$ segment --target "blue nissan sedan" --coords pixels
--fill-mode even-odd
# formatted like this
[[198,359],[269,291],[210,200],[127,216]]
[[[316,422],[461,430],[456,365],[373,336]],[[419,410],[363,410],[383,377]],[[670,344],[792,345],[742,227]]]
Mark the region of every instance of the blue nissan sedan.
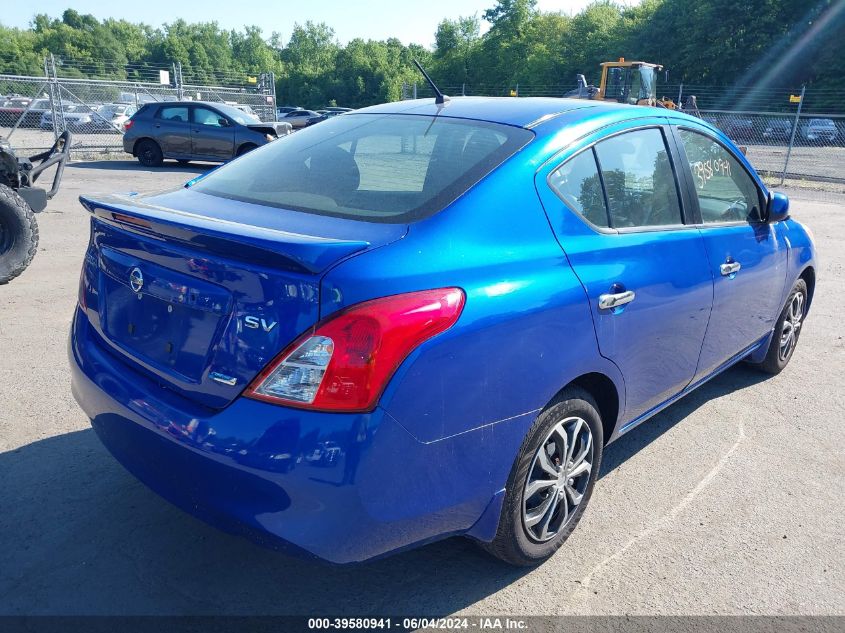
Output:
[[466,535],[509,563],[531,566],[551,556],[574,529],[590,500],[605,446],[739,360],[776,374],[790,362],[813,298],[817,269],[811,233],[789,215],[787,197],[769,191],[741,152],[717,129],[698,119],[663,109],[554,98],[456,98],[443,105],[425,99],[359,109],[260,148],[176,190],[155,194],[80,198],[90,215],[91,236],[84,262],[69,347],[73,392],[105,446],[136,477],[177,506],[227,531],[336,563],[360,561],[452,535]]

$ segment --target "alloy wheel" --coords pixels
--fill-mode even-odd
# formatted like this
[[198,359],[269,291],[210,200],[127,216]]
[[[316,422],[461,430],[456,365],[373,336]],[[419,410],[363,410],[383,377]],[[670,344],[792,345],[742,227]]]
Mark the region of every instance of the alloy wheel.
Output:
[[804,313],[804,294],[798,291],[793,297],[787,309],[780,336],[779,357],[781,361],[788,359],[794,349],[800,330]]
[[523,490],[522,511],[523,525],[528,535],[537,542],[546,542],[555,537],[573,517],[582,500],[590,480],[594,456],[593,440],[589,425],[581,417],[569,417],[557,423],[542,442],[535,455]]

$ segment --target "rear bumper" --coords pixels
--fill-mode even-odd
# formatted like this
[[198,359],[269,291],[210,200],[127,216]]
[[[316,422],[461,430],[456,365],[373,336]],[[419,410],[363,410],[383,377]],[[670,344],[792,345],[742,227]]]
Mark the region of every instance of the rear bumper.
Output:
[[331,414],[300,411],[240,398],[222,410],[207,409],[147,380],[88,337],[88,318],[78,309],[73,322],[69,346],[73,393],[104,445],[132,474],[173,504],[225,531],[240,534],[267,546],[294,550],[336,563],[361,561],[444,536],[468,532],[485,539],[498,521],[498,505],[491,501],[504,484],[491,474],[489,443],[493,432],[487,428],[428,444],[419,442],[381,408],[366,414]]

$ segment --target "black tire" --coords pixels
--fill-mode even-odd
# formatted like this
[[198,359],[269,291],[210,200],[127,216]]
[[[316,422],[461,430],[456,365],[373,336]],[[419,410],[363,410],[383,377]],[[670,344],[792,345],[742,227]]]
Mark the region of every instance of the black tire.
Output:
[[[569,387],[559,394],[557,398],[544,409],[528,432],[509,476],[502,510],[496,535],[492,542],[480,544],[486,551],[507,563],[518,566],[533,566],[542,563],[556,552],[575,528],[585,510],[590,498],[600,469],[603,445],[603,427],[597,405],[591,395],[582,389],[575,387]],[[567,503],[566,508],[550,509],[551,521],[560,520],[561,524],[555,534],[544,541],[539,541],[526,525],[528,521],[523,519],[524,494],[529,475],[533,475],[538,466],[538,454],[541,448],[549,455],[545,447],[549,441],[549,437],[559,422],[574,418],[585,421],[591,435],[591,469],[584,479],[576,485],[582,486],[580,501],[569,514],[568,520],[560,517],[560,513],[569,509],[569,497],[564,490],[560,498]],[[529,501],[535,497],[529,495]]]
[[236,155],[239,157],[257,148],[257,145],[250,143],[246,143],[239,148]]
[[37,224],[34,214],[28,204],[13,190],[5,185],[0,185],[0,285],[7,283],[22,273],[27,267],[35,256],[39,239],[39,233]]
[[[775,375],[781,372],[789,362],[798,343],[799,338],[803,328],[803,323],[807,310],[808,291],[806,283],[802,278],[795,283],[777,321],[774,330],[765,359],[761,363],[753,365],[764,372]],[[784,336],[791,328],[793,335],[791,343],[785,351],[783,347]],[[796,301],[801,302],[796,310]],[[796,322],[795,313],[799,315]]]
[[157,167],[162,165],[163,161],[163,153],[158,143],[151,139],[141,139],[137,144],[135,148],[135,152],[139,162],[143,165],[149,167]]

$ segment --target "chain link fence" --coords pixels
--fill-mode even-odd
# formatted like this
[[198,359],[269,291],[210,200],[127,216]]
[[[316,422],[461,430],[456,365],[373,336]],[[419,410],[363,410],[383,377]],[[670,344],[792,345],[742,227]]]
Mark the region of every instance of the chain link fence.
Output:
[[[845,91],[766,91],[758,93],[739,94],[731,88],[698,87],[676,85],[660,87],[660,94],[670,96],[677,102],[695,94],[702,118],[720,129],[737,144],[745,147],[748,158],[765,179],[781,183],[785,179],[804,179],[845,184],[845,120]],[[479,85],[457,84],[440,87],[444,93],[455,96],[463,95],[513,97],[560,96],[573,87],[537,85]],[[417,83],[403,85],[402,99],[434,97],[433,90],[426,84]],[[748,109],[713,107],[724,103],[751,105]]]
[[845,116],[836,114],[814,113],[789,114],[773,112],[725,111],[701,111],[702,118],[720,129],[737,144],[747,148],[746,153],[752,163],[762,174],[775,178],[802,178],[845,182],[845,173],[842,168],[845,157]]
[[[179,64],[173,64],[171,83],[70,78],[57,76],[55,61],[50,57],[45,62],[45,75],[41,77],[0,74],[0,135],[8,138],[13,146],[24,154],[32,154],[49,147],[66,128],[74,134],[73,151],[75,156],[122,151],[123,126],[130,116],[145,103],[169,100],[200,100],[226,103],[240,107],[266,121],[276,119],[275,79],[271,73],[237,79],[227,86],[205,85],[195,80],[184,82]],[[662,86],[661,92],[679,100],[690,94],[696,94],[703,118],[722,130],[737,143],[746,147],[749,158],[763,175],[775,179],[791,178],[821,180],[845,183],[845,174],[840,167],[845,161],[845,92],[817,91],[784,92],[736,94],[728,88],[677,86]],[[455,84],[441,87],[446,94],[494,96],[559,96],[572,87],[536,85],[481,85]],[[434,95],[426,83],[403,85],[402,98],[429,97]],[[745,109],[716,107],[724,103],[753,106]],[[148,68],[144,78],[153,77]],[[765,109],[767,103],[779,106]]]
[[63,131],[68,130],[73,134],[72,154],[76,157],[123,151],[122,138],[126,121],[142,106],[148,102],[190,100],[227,103],[256,116],[263,121],[274,121],[276,117],[275,81],[271,72],[254,78],[256,86],[216,86],[182,82],[180,70],[175,66],[175,81],[169,84],[112,80],[82,79],[59,77],[45,63],[45,77],[0,75],[0,136],[6,137],[12,146],[24,155],[34,154],[50,147]]

